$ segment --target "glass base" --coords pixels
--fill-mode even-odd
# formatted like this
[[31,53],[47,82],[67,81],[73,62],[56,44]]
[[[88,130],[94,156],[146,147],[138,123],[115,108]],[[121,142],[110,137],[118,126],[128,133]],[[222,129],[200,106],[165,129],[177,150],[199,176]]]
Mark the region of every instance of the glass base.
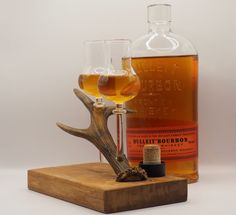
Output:
[[93,105],[94,107],[99,108],[106,106],[105,105],[105,103],[104,103],[102,98],[96,98],[96,100],[94,104]]
[[114,114],[126,114],[127,112],[127,110],[123,108],[123,104],[116,104],[116,108],[111,112]]

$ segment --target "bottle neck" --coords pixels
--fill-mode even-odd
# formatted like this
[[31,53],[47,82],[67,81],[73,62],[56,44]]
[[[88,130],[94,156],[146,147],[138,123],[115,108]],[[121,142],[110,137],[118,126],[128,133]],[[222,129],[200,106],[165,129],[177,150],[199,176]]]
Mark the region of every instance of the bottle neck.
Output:
[[170,30],[171,22],[166,21],[162,21],[160,22],[149,22],[148,25],[148,32],[166,33],[170,32],[171,28]]

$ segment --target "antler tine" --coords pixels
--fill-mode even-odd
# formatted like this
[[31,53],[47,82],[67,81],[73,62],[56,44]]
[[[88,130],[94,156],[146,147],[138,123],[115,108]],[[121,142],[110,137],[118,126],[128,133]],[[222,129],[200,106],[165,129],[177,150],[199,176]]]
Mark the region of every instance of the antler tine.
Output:
[[56,122],[57,126],[66,132],[70,134],[75,136],[80,137],[87,139],[90,139],[90,137],[88,133],[88,130],[86,129],[80,129],[71,127],[63,124],[64,123],[57,122],[57,124]]
[[73,91],[77,97],[81,100],[86,107],[91,111],[93,108],[94,101],[91,99],[86,95],[78,89],[75,88]]

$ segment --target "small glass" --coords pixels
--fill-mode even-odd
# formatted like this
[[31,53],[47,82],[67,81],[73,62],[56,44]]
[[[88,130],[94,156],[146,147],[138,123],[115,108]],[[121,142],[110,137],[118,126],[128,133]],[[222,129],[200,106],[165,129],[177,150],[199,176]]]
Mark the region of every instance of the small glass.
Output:
[[[98,80],[100,76],[104,71],[105,63],[105,45],[104,40],[93,40],[89,41],[85,41],[84,44],[85,53],[84,66],[83,70],[79,77],[79,80],[78,80],[80,88],[86,93],[90,95],[95,97],[95,100],[94,107],[100,108],[104,107],[104,103],[101,95],[98,89]],[[105,159],[101,153],[100,151],[99,154],[99,159],[102,163]]]
[[122,39],[117,40],[111,40],[105,41],[106,51],[106,58],[105,73],[101,75],[98,81],[98,88],[101,95],[105,98],[115,103],[116,107],[113,111],[114,114],[116,114],[117,124],[117,160],[121,161],[123,160],[124,150],[123,121],[122,116],[126,113],[126,111],[123,106],[125,102],[130,100],[135,97],[138,93],[140,88],[140,82],[138,77],[132,68],[131,64],[130,49],[131,44],[130,40]]
[[83,70],[79,77],[79,85],[82,90],[88,94],[95,97],[95,101],[94,106],[97,107],[103,107],[104,105],[104,101],[103,103],[102,97],[98,89],[98,85],[97,83],[100,76],[104,71],[105,63],[105,45],[104,40],[95,40],[93,41],[85,41],[84,44],[85,53],[84,66]]

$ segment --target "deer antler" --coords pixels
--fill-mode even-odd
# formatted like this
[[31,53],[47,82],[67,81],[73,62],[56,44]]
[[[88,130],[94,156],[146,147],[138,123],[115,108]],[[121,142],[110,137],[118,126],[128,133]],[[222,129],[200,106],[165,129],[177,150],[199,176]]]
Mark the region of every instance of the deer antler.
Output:
[[[107,121],[109,116],[112,115],[112,111],[115,107],[111,106],[103,107],[94,107],[94,103],[91,99],[78,89],[74,89],[75,94],[83,103],[90,112],[91,120],[89,127],[85,129],[81,129],[75,128],[65,125],[61,123],[57,123],[57,126],[66,132],[70,134],[78,137],[85,138],[98,148],[98,150],[102,153],[109,163],[117,175],[121,175],[123,173],[127,172],[128,169],[132,169],[130,166],[128,161],[125,155],[123,155],[121,160],[116,160],[116,146],[113,139],[107,126]],[[132,180],[144,180],[147,178],[144,173],[140,174],[136,167],[137,175],[139,176]],[[130,177],[127,174],[127,177],[123,178],[122,177],[122,181],[129,181],[133,179],[126,179]],[[127,113],[131,113],[135,111],[132,110],[127,110]],[[117,180],[121,179],[119,177]],[[134,178],[133,176],[132,174],[132,178]]]

